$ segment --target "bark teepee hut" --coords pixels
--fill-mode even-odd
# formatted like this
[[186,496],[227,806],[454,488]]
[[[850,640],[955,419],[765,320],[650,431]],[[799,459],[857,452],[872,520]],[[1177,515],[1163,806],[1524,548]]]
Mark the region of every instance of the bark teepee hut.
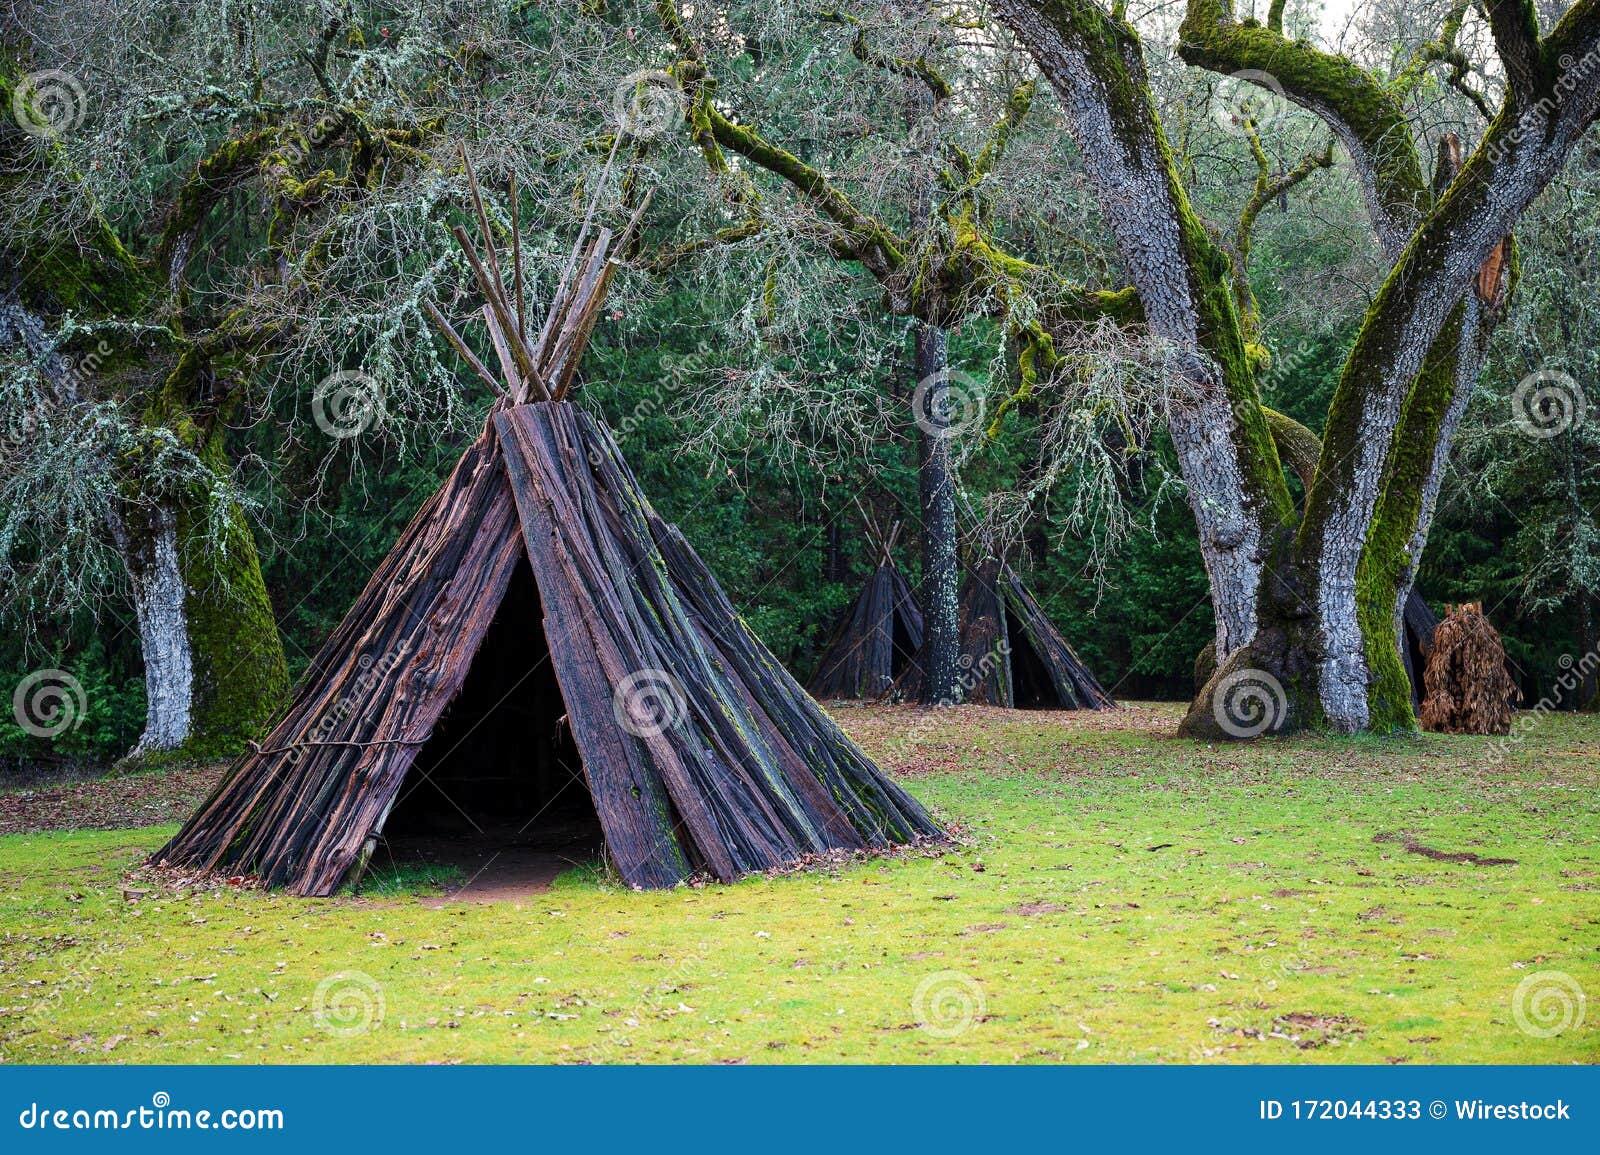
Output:
[[[989,553],[975,563],[969,560],[959,593],[961,682],[964,702],[1005,707],[1067,710],[1115,708],[1116,704],[1044,612],[1019,574],[1005,561]],[[922,692],[922,665],[914,661],[895,688],[907,700],[918,700]]]
[[893,561],[893,551],[903,525],[897,521],[885,531],[863,507],[861,511],[869,538],[876,548],[877,562],[858,598],[841,620],[808,687],[818,699],[876,699],[888,693],[915,658],[923,643],[924,620],[909,586]]
[[455,231],[487,301],[484,313],[501,372],[494,377],[441,314],[432,319],[466,363],[501,394],[484,429],[440,490],[424,505],[310,666],[286,714],[263,744],[238,760],[214,794],[154,858],[158,864],[227,870],[303,895],[325,895],[359,876],[395,811],[417,803],[471,811],[484,821],[533,822],[563,793],[587,793],[615,870],[633,887],[667,887],[702,871],[724,881],[833,849],[884,847],[942,835],[934,821],[847,738],[745,625],[694,550],[647,503],[606,425],[565,400],[613,271],[610,230],[580,236],[541,328],[525,328],[520,261],[513,257],[515,292],[506,293],[480,199],[483,257],[462,229]]

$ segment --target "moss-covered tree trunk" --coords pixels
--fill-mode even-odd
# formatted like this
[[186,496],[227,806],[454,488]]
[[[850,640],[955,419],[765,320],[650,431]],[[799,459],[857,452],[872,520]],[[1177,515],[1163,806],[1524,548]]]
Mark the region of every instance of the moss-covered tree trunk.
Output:
[[1409,85],[1449,49],[1466,8],[1448,18],[1436,52],[1391,82],[1282,33],[1282,5],[1272,5],[1266,24],[1236,21],[1229,0],[1190,0],[1179,55],[1198,67],[1253,78],[1322,118],[1351,155],[1378,239],[1392,266],[1342,371],[1313,469],[1307,466],[1305,510],[1292,509],[1228,282],[1231,269],[1195,217],[1155,114],[1138,38],[1131,27],[1090,0],[997,0],[997,11],[1022,39],[1062,101],[1101,208],[1134,281],[1147,323],[1172,349],[1171,429],[1197,521],[1218,620],[1217,668],[1192,704],[1183,730],[1202,736],[1245,737],[1311,725],[1346,732],[1414,726],[1409,689],[1397,645],[1399,618],[1425,544],[1451,435],[1482,363],[1486,337],[1512,283],[1510,232],[1600,110],[1600,2],[1581,2],[1541,40],[1532,7],[1517,0],[1494,0],[1484,6],[1508,80],[1504,105],[1464,164],[1453,144],[1444,149],[1433,187],[1426,184],[1404,104]]
[[[122,506],[110,515],[110,532],[128,573],[145,670],[147,711],[145,729],[130,755],[137,758],[176,753],[186,757],[207,758],[234,754],[250,739],[261,736],[288,691],[286,661],[248,521],[237,503],[198,487],[141,492],[139,479],[130,477]],[[214,470],[225,467],[215,435],[196,451]],[[184,421],[182,428],[192,436],[196,426]]]
[[[128,571],[145,669],[147,712],[145,729],[131,755],[138,757],[175,752],[194,757],[216,757],[236,752],[247,740],[260,736],[288,689],[285,658],[263,582],[256,550],[242,511],[234,505],[216,517],[203,497],[185,503],[168,499],[126,510],[117,518],[114,535]],[[219,521],[226,541],[216,539]]]
[[[164,348],[138,337],[141,328],[183,336],[183,262],[139,261],[91,205],[86,224],[70,239],[56,235],[57,222],[41,210],[28,235],[18,232],[0,240],[0,261],[17,271],[7,293],[12,312],[25,323],[0,324],[0,334],[22,343],[62,405],[114,404],[139,415],[129,420],[128,443],[112,466],[122,497],[100,511],[104,525],[74,527],[75,531],[109,538],[127,571],[145,668],[147,711],[145,730],[131,754],[207,757],[231,754],[262,733],[288,692],[286,664],[248,520],[220,483],[231,472],[222,439],[225,428],[212,358],[200,342],[186,343],[173,364]],[[37,156],[21,133],[0,130],[0,157],[10,175],[0,191],[19,196],[20,182]],[[80,327],[99,326],[106,335],[92,352],[71,342],[59,351],[43,340],[46,330],[67,315]],[[15,91],[0,57],[0,100],[8,114],[24,115],[14,107]],[[161,464],[176,447],[184,452],[180,481]],[[142,387],[155,383],[153,404]]]
[[187,740],[192,727],[193,656],[187,628],[187,599],[177,540],[177,515],[170,505],[162,504],[149,508],[132,507],[112,514],[112,534],[128,574],[145,671],[146,717],[144,730],[130,755],[135,757],[175,750]]
[[250,739],[260,737],[286,697],[289,687],[285,657],[265,586],[254,541],[243,511],[233,504],[222,513],[225,537],[216,540],[199,523],[215,515],[201,503],[179,510],[178,545],[184,585],[187,633],[192,661],[191,729],[182,746],[185,752],[198,758],[234,754]]
[[[137,504],[152,514],[122,519],[136,530],[125,534],[124,554],[138,589],[143,571],[149,611],[140,613],[141,636],[145,647],[147,696],[152,708],[135,754],[171,751],[202,758],[231,754],[264,733],[289,689],[285,656],[264,582],[254,539],[244,510],[227,494],[192,485],[164,491]],[[170,432],[217,478],[228,475],[225,413],[197,403],[197,398],[212,393],[212,366],[203,358],[184,356],[169,375],[145,420]],[[130,493],[138,494],[141,481],[130,477]]]
[[1173,392],[1169,427],[1188,489],[1216,611],[1216,654],[1223,664],[1257,638],[1265,620],[1278,638],[1284,588],[1267,577],[1294,522],[1290,495],[1263,412],[1232,291],[1229,258],[1218,248],[1191,207],[1156,115],[1138,38],[1131,28],[1093,5],[1002,0],[997,9],[1028,46],[1045,77],[1073,112],[1069,121],[1105,217],[1123,255],[1148,327],[1166,345]]
[[[292,340],[298,320],[334,298],[323,276],[359,200],[393,195],[405,168],[437,169],[426,143],[446,126],[435,105],[414,95],[460,67],[454,51],[422,52],[388,64],[388,49],[369,50],[360,11],[335,3],[308,21],[282,23],[250,6],[196,33],[216,68],[235,71],[227,97],[198,73],[170,76],[153,53],[140,48],[132,73],[69,109],[39,107],[43,89],[19,79],[61,62],[33,57],[49,39],[0,33],[0,196],[9,228],[0,234],[0,269],[14,271],[12,291],[49,324],[93,325],[106,334],[105,348],[79,389],[51,391],[114,414],[93,513],[76,526],[101,558],[109,534],[130,575],[144,637],[151,710],[140,752],[178,749],[197,755],[231,752],[261,731],[286,694],[285,664],[248,521],[228,483],[232,469],[221,439],[258,362]],[[100,163],[77,135],[87,114],[90,132],[145,132],[159,155],[132,175],[111,206],[100,206],[83,166]],[[128,43],[92,38],[83,66],[101,71],[128,55]],[[157,29],[132,40],[159,46],[170,38]],[[161,115],[148,116],[155,91],[163,95]],[[182,148],[168,156],[162,142],[182,138]],[[91,596],[74,589],[74,611]],[[451,40],[451,20],[435,29]]]

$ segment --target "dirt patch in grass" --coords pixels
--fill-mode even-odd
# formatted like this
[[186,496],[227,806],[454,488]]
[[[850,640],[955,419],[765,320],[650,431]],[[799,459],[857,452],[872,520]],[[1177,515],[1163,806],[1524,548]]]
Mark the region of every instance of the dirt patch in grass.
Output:
[[1334,1042],[1358,1039],[1366,1033],[1365,1027],[1349,1016],[1338,1014],[1320,1014],[1308,1012],[1291,1012],[1275,1018],[1273,1024],[1275,1029],[1271,1036],[1285,1038],[1301,1049],[1314,1049]]
[[1435,861],[1487,866],[1517,865],[1518,859],[1485,857],[1469,852],[1448,852],[1424,845],[1407,836],[1393,833],[1379,833],[1372,838],[1375,843],[1397,843],[1407,852],[1423,856]]
[[1051,913],[1064,913],[1070,911],[1071,907],[1057,903],[1041,901],[1026,903],[1010,908],[1008,912],[1023,916],[1034,916]]
[[362,892],[383,888],[385,878],[394,877],[399,884],[389,891],[404,890],[404,884],[422,869],[447,872],[436,876],[443,892],[423,898],[424,905],[436,908],[455,904],[524,903],[549,890],[556,879],[567,872],[591,866],[598,870],[601,840],[600,831],[579,822],[533,832],[490,832],[474,836],[440,837],[412,840],[397,857],[376,858],[361,885]]

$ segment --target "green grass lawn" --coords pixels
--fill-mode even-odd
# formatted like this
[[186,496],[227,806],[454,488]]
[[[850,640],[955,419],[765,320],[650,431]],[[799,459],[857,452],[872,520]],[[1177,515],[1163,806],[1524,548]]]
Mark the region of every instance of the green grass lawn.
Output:
[[[1401,740],[1290,740],[1213,747],[1171,738],[1179,709],[1147,706],[1101,716],[962,709],[931,716],[900,708],[839,710],[844,725],[960,833],[959,845],[720,886],[633,894],[584,869],[519,905],[448,904],[434,910],[404,886],[352,897],[305,901],[228,886],[184,891],[130,870],[173,826],[0,837],[0,1052],[8,1062],[906,1061],[929,1062],[1594,1062],[1600,1049],[1600,718],[1542,718],[1502,765],[1488,760],[1486,740],[1429,735]],[[1516,862],[1493,866],[1431,857],[1418,848]]]

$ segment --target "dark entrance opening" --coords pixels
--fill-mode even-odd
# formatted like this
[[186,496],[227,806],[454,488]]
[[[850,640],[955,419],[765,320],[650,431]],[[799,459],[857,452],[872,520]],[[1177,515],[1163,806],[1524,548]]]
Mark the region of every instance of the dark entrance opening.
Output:
[[1016,622],[1013,614],[1007,612],[1006,621],[1013,685],[1014,707],[1021,709],[1050,709],[1059,705],[1059,699],[1048,668],[1038,654],[1027,634]]
[[384,826],[383,845],[371,863],[375,875],[389,870],[447,877],[459,872],[468,898],[518,885],[536,890],[562,871],[598,859],[604,846],[600,825],[567,722],[565,706],[550,658],[539,592],[526,558],[520,558],[506,593],[456,699],[449,706],[409,771]]

